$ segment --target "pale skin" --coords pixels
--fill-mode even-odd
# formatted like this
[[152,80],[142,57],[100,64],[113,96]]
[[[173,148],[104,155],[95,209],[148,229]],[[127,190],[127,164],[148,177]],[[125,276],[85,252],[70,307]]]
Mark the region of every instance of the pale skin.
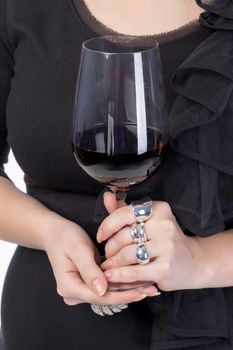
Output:
[[[202,10],[196,3],[194,0],[132,0],[84,0],[91,13],[102,23],[108,27],[118,32],[131,35],[151,35],[169,31],[176,29],[198,18]],[[166,16],[166,20],[162,19]]]
[[[127,206],[117,209],[116,201],[109,192],[104,198],[106,207],[110,214],[102,223],[97,236],[99,240],[109,239],[106,246],[106,256],[112,260],[111,272],[113,280],[125,281],[129,282],[138,279],[155,281],[162,290],[233,286],[233,261],[232,257],[233,237],[232,230],[220,233],[208,238],[190,237],[185,236],[176,221],[168,204],[164,203],[154,203],[154,209],[146,225],[149,240],[148,247],[151,257],[151,263],[142,266],[134,265],[135,246],[131,244],[128,225],[132,224],[135,220],[131,206]],[[44,250],[47,254],[52,267],[57,284],[57,291],[67,305],[73,305],[84,303],[109,304],[120,304],[138,301],[145,297],[157,295],[157,289],[153,286],[142,291],[112,292],[106,291],[108,278],[95,263],[94,258],[97,254],[96,248],[86,232],[78,225],[60,216],[47,208],[38,201],[18,190],[11,182],[4,178],[0,178],[0,238],[30,248]],[[128,24],[128,34],[135,34],[138,29],[142,35],[163,32],[176,28],[197,18],[201,11],[193,0],[175,0],[139,1],[135,0],[133,10],[136,16],[126,16]],[[125,20],[119,14],[132,8],[132,0],[100,0],[98,4],[98,8],[104,16],[104,9],[108,7],[108,13],[103,19],[103,23],[111,12],[110,23],[117,23],[120,33],[124,30]],[[145,18],[153,11],[153,23],[148,27],[143,24],[139,27],[140,20],[135,20],[143,12]],[[167,9],[171,13],[178,12],[183,15],[172,17],[165,21],[161,21],[161,13],[167,13]],[[97,7],[92,7],[97,2],[86,0],[87,4],[94,15],[98,18]],[[97,279],[101,288],[95,289]],[[116,10],[115,6],[119,6],[120,12]],[[171,9],[171,5],[177,7]]]

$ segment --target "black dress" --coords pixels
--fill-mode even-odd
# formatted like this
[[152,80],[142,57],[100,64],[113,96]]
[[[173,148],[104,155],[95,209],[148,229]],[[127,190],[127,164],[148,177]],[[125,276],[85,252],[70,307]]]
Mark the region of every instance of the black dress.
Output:
[[[84,227],[102,253],[105,248],[96,242],[97,220],[105,212],[97,199],[103,189],[102,185],[89,178],[77,165],[73,157],[70,145],[73,99],[81,45],[84,40],[102,33],[105,28],[96,22],[94,30],[81,2],[68,0],[32,1],[0,0],[0,175],[5,176],[3,165],[7,161],[9,145],[24,173],[28,193],[52,210]],[[228,150],[233,131],[231,93],[233,89],[232,33],[233,27],[231,20],[233,16],[232,1],[221,0],[221,4],[197,1],[199,5],[213,12],[205,12],[198,22],[177,31],[171,35],[159,37],[170,121],[171,145],[166,160],[157,174],[144,183],[135,187],[127,201],[148,193],[154,199],[163,199],[169,202],[186,234],[206,236],[233,226],[232,159]],[[233,349],[232,336],[233,288],[225,288],[170,292],[161,296],[130,304],[128,309],[113,316],[100,317],[92,312],[88,303],[70,307],[56,294],[56,285],[52,270],[45,252],[18,246],[9,267],[5,281],[2,299],[2,324],[1,339],[4,350],[54,349],[59,350],[122,349],[146,350],[169,349]],[[225,20],[225,14],[232,17]]]

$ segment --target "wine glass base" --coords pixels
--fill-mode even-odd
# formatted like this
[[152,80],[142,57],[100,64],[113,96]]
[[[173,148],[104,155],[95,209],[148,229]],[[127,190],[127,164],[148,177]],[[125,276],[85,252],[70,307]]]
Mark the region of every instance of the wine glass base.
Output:
[[120,292],[132,290],[140,290],[153,285],[155,283],[153,282],[137,281],[139,282],[125,283],[118,282],[112,283],[108,283],[108,287],[107,290],[113,292]]

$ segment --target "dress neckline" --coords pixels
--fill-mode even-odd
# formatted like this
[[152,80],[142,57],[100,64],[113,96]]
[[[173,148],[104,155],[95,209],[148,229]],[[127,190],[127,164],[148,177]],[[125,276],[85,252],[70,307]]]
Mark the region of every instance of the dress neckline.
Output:
[[[90,11],[84,0],[70,0],[73,7],[76,15],[82,22],[86,28],[90,30],[98,36],[111,35],[127,35],[117,31],[108,27],[97,19]],[[168,41],[175,40],[194,32],[198,31],[201,27],[197,18],[196,20],[191,21],[184,25],[168,32],[159,33],[159,34],[144,35],[138,36],[140,35],[134,35],[134,37],[157,40],[160,43]]]

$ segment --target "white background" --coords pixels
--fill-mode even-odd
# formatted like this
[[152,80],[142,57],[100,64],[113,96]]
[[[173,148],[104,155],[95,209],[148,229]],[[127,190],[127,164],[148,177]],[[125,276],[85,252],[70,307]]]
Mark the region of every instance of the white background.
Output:
[[[2,288],[5,276],[9,263],[14,252],[16,246],[14,244],[5,242],[0,240],[0,299],[1,301]],[[5,168],[7,174],[11,179],[17,187],[23,191],[25,191],[25,186],[23,180],[23,174],[21,170],[15,160],[11,152],[10,154],[9,161]]]

